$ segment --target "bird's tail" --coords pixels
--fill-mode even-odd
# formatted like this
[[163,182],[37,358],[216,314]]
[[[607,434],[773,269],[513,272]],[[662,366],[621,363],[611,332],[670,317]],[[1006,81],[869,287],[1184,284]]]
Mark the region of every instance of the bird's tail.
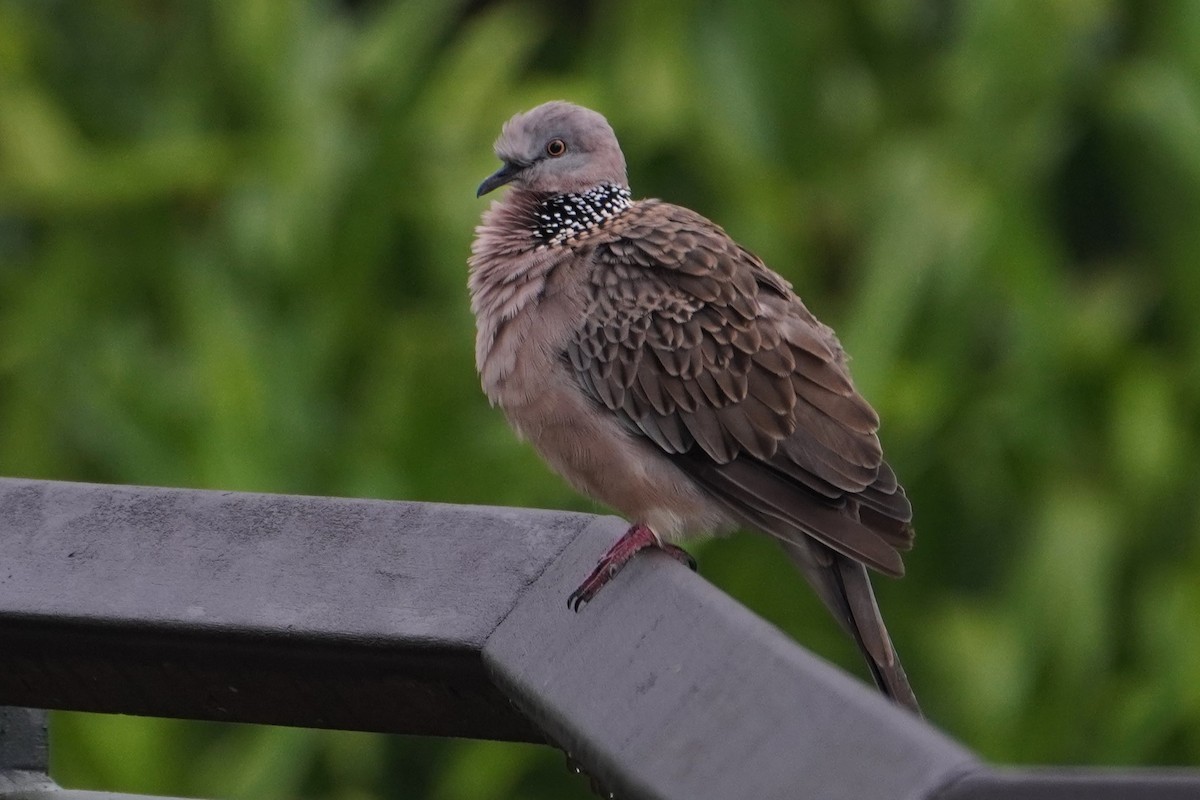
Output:
[[920,715],[920,707],[888,634],[877,604],[866,568],[861,564],[813,540],[796,542],[783,541],[784,548],[838,622],[854,639],[864,656],[874,680],[881,692],[898,704]]

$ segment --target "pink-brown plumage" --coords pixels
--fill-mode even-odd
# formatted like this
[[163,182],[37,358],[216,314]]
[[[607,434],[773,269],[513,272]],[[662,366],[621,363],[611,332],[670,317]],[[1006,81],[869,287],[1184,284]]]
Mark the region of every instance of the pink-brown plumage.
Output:
[[747,526],[778,538],[833,613],[861,645],[880,687],[902,705],[918,708],[880,618],[863,564],[897,577],[904,571],[899,551],[912,546],[911,507],[881,453],[877,414],[855,390],[837,336],[810,313],[788,283],[709,220],[689,210],[656,200],[631,201],[627,188],[624,159],[609,125],[597,113],[558,101],[510,119],[495,148],[506,164],[479,192],[512,183],[505,196],[486,210],[472,249],[470,291],[478,326],[476,356],[484,390],[514,428],[570,484],[648,528],[660,544]]

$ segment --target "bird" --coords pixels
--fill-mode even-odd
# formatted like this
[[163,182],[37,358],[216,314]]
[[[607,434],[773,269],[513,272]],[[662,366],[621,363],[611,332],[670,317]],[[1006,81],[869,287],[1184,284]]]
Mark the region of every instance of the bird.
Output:
[[468,287],[476,326],[476,362],[483,390],[518,435],[576,490],[620,512],[631,524],[567,600],[577,613],[637,552],[654,547],[695,568],[694,559],[677,544],[689,538],[750,529],[776,538],[831,613],[857,644],[880,691],[898,705],[920,715],[920,707],[879,612],[867,569],[899,578],[914,537],[911,503],[882,454],[878,415],[853,386],[846,354],[834,332],[811,313],[787,281],[698,212],[657,199],[633,199],[621,146],[603,114],[559,99],[515,115],[504,124],[493,148],[503,165],[478,186],[477,197],[508,187],[483,213],[470,251]]

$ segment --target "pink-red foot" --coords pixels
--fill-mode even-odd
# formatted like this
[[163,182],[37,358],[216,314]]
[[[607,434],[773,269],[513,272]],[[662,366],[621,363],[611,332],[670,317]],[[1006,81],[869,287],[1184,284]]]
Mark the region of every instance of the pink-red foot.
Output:
[[602,555],[596,566],[584,581],[568,598],[568,607],[577,612],[581,606],[591,600],[624,566],[637,552],[650,547],[659,549],[694,570],[698,568],[693,557],[680,547],[670,544],[662,543],[654,533],[643,523],[635,523]]

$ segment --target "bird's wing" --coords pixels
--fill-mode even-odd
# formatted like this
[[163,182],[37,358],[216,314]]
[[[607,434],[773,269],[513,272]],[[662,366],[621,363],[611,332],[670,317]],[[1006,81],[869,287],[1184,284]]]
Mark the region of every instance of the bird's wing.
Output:
[[904,567],[897,551],[911,546],[911,506],[883,458],[877,434],[878,416],[851,384],[842,350],[831,330],[815,319],[782,279],[705,218],[679,207],[647,200],[593,246],[589,308],[565,356],[585,393],[622,419],[630,430],[651,440],[743,522],[789,541],[807,535],[886,574],[901,575]]

